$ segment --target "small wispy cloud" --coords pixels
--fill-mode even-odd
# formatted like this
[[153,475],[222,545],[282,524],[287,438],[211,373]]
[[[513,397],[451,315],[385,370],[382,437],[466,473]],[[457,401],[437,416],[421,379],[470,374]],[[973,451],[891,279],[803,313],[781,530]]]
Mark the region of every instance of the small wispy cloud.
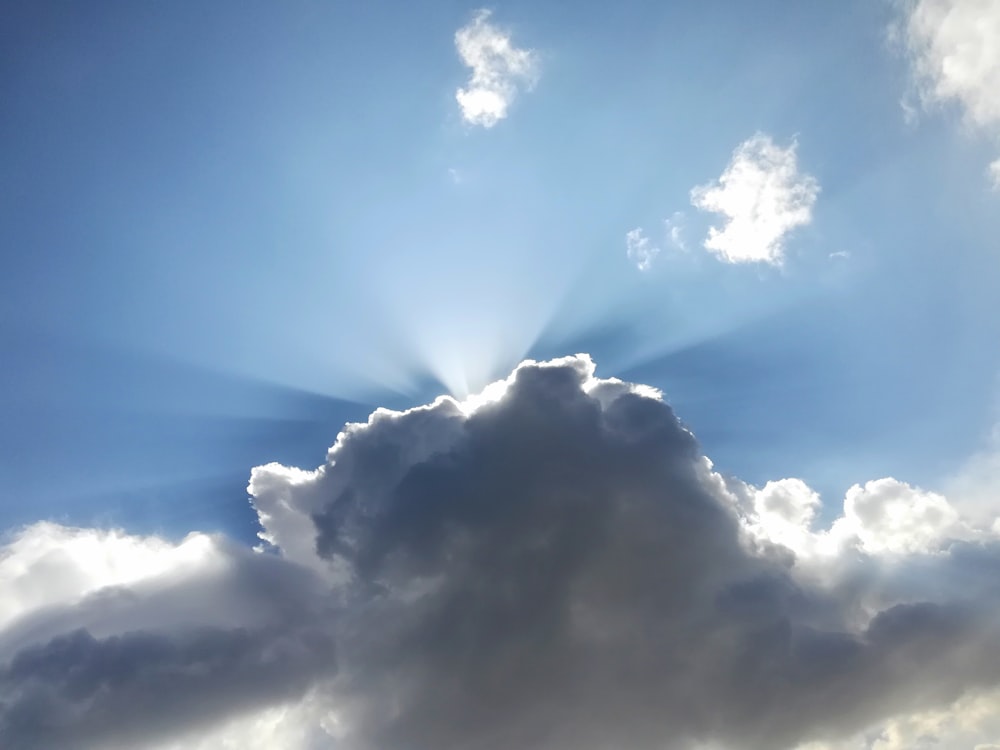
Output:
[[783,261],[786,236],[795,228],[809,224],[812,219],[812,209],[820,190],[818,181],[810,175],[800,172],[798,168],[795,141],[785,148],[777,145],[768,134],[758,133],[735,148],[730,162],[717,181],[692,188],[691,201],[696,208],[721,215],[725,220],[722,227],[711,227],[702,245],[721,259],[731,263],[762,262],[778,265]]
[[642,227],[637,227],[627,232],[625,237],[627,257],[642,273],[650,270],[653,264],[666,248],[668,254],[672,251],[688,252],[688,248],[684,238],[684,231],[686,219],[685,214],[680,211],[676,211],[668,218],[663,221],[664,234],[662,246],[650,238]]
[[[1000,4],[994,0],[913,0],[900,4],[904,11],[901,20],[893,30],[896,37],[902,42],[912,70],[918,99],[925,109],[946,105],[956,105],[970,125],[1000,140]],[[995,187],[1000,188],[1000,158],[988,168]]]
[[660,248],[652,243],[642,228],[636,228],[626,232],[626,247],[628,259],[634,263],[639,270],[645,272],[650,269],[654,260],[661,252]]
[[675,211],[670,218],[665,220],[664,223],[669,243],[675,248],[684,252],[689,251],[684,237],[684,231],[686,220],[684,213],[680,211]]
[[466,122],[489,128],[507,116],[509,107],[522,89],[530,90],[538,80],[538,56],[533,50],[514,47],[508,32],[490,23],[491,10],[479,10],[468,24],[455,33],[456,49],[464,64],[472,70],[467,86],[456,91],[456,98]]

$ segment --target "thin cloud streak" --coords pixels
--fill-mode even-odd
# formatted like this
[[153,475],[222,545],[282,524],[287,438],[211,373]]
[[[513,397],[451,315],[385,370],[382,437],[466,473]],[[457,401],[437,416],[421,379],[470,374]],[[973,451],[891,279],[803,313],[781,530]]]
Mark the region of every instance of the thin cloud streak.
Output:
[[653,244],[641,228],[634,228],[626,233],[626,253],[628,258],[636,267],[639,271],[646,272],[650,270],[654,261],[661,251],[659,247]]

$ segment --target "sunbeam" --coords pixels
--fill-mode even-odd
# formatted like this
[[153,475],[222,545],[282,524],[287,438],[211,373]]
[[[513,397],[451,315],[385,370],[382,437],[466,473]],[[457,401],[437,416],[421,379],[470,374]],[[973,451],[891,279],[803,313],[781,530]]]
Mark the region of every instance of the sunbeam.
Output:
[[518,3],[488,9],[453,3],[42,2],[0,3],[0,748],[8,750],[884,750],[1000,749],[1000,251],[1000,3],[996,0]]

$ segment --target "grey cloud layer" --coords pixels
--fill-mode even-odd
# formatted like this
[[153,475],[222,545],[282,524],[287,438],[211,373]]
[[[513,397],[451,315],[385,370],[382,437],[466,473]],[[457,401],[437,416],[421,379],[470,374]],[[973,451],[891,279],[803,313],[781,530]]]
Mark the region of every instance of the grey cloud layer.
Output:
[[0,670],[0,747],[11,750],[145,747],[161,738],[187,732],[254,708],[302,695],[313,682],[335,671],[334,639],[325,614],[325,594],[313,575],[276,557],[254,554],[215,540],[198,569],[180,577],[163,576],[133,585],[104,588],[71,604],[50,606],[24,614],[0,633],[0,654],[10,658]]
[[349,574],[352,603],[343,622],[339,701],[358,710],[345,712],[354,747],[466,748],[686,747],[696,741],[716,741],[744,748],[786,748],[811,737],[844,734],[900,710],[955,699],[965,688],[988,682],[999,665],[981,657],[986,644],[998,645],[994,601],[969,602],[950,592],[937,601],[896,601],[858,629],[847,624],[857,611],[847,593],[807,586],[793,576],[789,554],[756,550],[742,531],[740,501],[704,460],[694,439],[662,401],[642,395],[625,384],[590,381],[589,362],[578,358],[554,367],[521,367],[504,397],[467,417],[448,401],[405,416],[384,415],[340,441],[326,469],[302,484],[283,486],[262,469],[258,502],[267,516],[281,502],[294,509],[297,497],[317,528],[317,552]]
[[171,635],[141,631],[97,639],[82,629],[21,651],[0,675],[0,694],[4,698],[0,734],[7,749],[140,747],[160,736],[194,729],[232,714],[303,693],[314,679],[333,668],[333,643],[329,635],[311,628],[226,629],[202,628]]
[[[807,740],[850,735],[895,714],[949,704],[971,689],[1000,684],[1000,593],[997,589],[998,549],[991,541],[966,541],[941,551],[876,561],[858,548],[835,560],[836,575],[826,581],[804,573],[792,552],[752,533],[753,489],[715,473],[692,435],[654,392],[619,382],[595,380],[588,358],[519,367],[501,397],[473,408],[447,399],[404,413],[377,411],[367,424],[347,427],[323,467],[311,473],[271,464],[254,470],[250,488],[268,538],[281,554],[250,554],[219,543],[199,574],[90,594],[79,602],[28,611],[0,633],[0,744],[4,747],[137,747],[199,724],[309,695],[323,709],[302,714],[333,747],[388,750],[665,748],[726,747],[744,750],[792,748]],[[165,614],[206,599],[219,602],[220,613],[193,606],[185,618]],[[94,605],[114,598],[111,610]]]

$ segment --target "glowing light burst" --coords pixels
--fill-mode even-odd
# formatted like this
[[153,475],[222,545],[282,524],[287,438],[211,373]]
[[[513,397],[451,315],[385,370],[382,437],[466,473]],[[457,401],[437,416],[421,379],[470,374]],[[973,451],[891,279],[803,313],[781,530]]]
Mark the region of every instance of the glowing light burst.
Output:
[[[448,393],[460,401],[480,392],[500,374],[522,360],[535,342],[540,324],[531,325],[528,321],[518,321],[505,325],[500,321],[473,326],[466,323],[447,328],[430,325],[415,333],[420,366],[424,368],[447,389]],[[518,331],[518,324],[525,327]]]
[[[251,307],[201,317],[198,337],[185,330],[159,332],[143,341],[156,355],[228,375],[327,398],[375,406],[423,403],[441,391],[461,402],[509,372],[527,357],[543,359],[579,350],[593,351],[607,374],[618,374],[746,322],[757,307],[771,309],[783,303],[772,295],[707,304],[720,295],[711,278],[696,278],[690,269],[668,290],[639,276],[625,260],[609,269],[602,241],[581,245],[552,236],[530,222],[504,222],[481,214],[460,217],[449,233],[436,228],[405,234],[417,219],[361,237],[351,255],[311,253],[312,273],[296,276],[295,285],[276,289]],[[609,320],[621,325],[625,336],[599,341]],[[124,338],[116,344],[124,351],[141,346]]]
[[[408,373],[407,378],[415,384],[430,377],[459,402],[510,371],[526,357],[566,301],[566,291],[572,277],[564,268],[548,267],[541,273],[527,273],[531,265],[528,250],[513,251],[488,248],[471,258],[457,247],[436,250],[447,259],[428,266],[406,259],[394,266],[392,277],[380,279],[376,299],[384,324],[392,329],[389,338],[396,343],[392,368]],[[416,396],[415,390],[405,395]]]

